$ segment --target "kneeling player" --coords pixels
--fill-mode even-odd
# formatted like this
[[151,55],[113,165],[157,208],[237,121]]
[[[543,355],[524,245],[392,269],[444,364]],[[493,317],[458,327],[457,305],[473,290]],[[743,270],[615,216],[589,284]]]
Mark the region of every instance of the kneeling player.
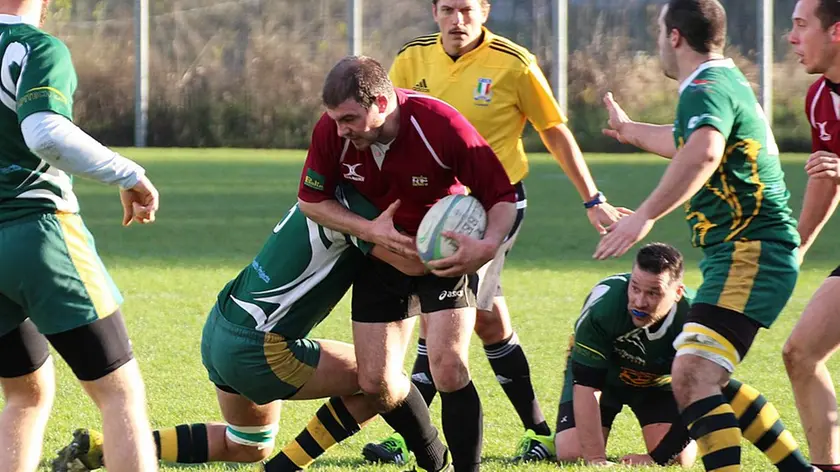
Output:
[[[638,253],[631,273],[614,275],[599,282],[591,291],[576,322],[558,414],[555,437],[533,436],[529,451],[520,458],[533,460],[554,457],[560,462],[583,460],[591,464],[607,464],[605,445],[614,419],[625,405],[629,406],[640,422],[648,454],[624,456],[622,462],[635,465],[676,463],[689,468],[695,460],[697,450],[680,418],[670,384],[671,366],[676,353],[672,345],[683,327],[694,294],[682,285],[683,259],[678,250],[665,244],[655,243],[643,247]],[[735,411],[745,438],[756,444],[781,471],[811,471],[793,439],[783,425],[775,408],[756,390],[733,379],[723,389],[723,395]]]
[[[358,393],[357,368],[353,345],[335,341],[308,339],[309,332],[326,317],[347,291],[367,253],[384,260],[407,273],[424,273],[422,265],[338,232],[322,227],[305,217],[296,204],[275,229],[256,258],[221,290],[203,329],[201,347],[202,360],[216,389],[219,405],[227,424],[216,423],[183,425],[153,432],[159,459],[178,463],[231,462],[257,462],[267,459],[273,450],[282,400],[303,400],[331,397],[296,440],[265,465],[265,471],[300,470],[331,446],[353,434],[376,413],[365,397]],[[93,431],[77,430],[71,444],[62,450],[53,464],[54,471],[78,470],[80,463],[89,470],[103,466],[102,436]],[[350,188],[340,191],[339,200],[356,213],[369,218],[377,217],[378,211]],[[392,211],[386,211],[380,217],[391,218]]]

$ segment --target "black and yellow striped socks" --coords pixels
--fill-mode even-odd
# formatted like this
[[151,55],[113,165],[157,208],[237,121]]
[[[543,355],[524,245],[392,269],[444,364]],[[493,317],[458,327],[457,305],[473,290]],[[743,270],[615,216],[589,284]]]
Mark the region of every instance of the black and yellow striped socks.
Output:
[[682,413],[682,417],[684,424],[688,425],[690,435],[697,443],[706,472],[739,472],[741,452],[740,444],[741,434],[738,422],[732,408],[727,402],[723,395],[718,394],[697,401],[688,406]]
[[209,448],[206,424],[184,425],[154,431],[153,434],[159,460],[181,463],[204,463],[208,461],[208,452]]
[[723,395],[731,406],[737,419],[744,438],[748,440],[764,453],[780,472],[809,472],[813,470],[804,457],[791,433],[784,426],[776,408],[757,390],[732,378],[722,391]]
[[333,397],[320,408],[303,431],[292,441],[288,444],[273,458],[265,464],[265,472],[286,472],[303,470],[328,449],[334,445],[359,431],[359,426],[339,397]]

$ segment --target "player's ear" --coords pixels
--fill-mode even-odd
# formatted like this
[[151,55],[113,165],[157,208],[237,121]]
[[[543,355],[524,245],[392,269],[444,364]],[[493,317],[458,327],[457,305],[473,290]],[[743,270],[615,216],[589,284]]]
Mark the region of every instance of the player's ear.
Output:
[[682,299],[685,293],[685,287],[681,282],[679,286],[677,289],[676,294],[677,294],[676,301],[678,301]]
[[840,22],[836,23],[834,23],[829,29],[829,34],[830,32],[831,36],[832,41],[836,42],[840,42]]
[[376,99],[376,105],[379,113],[383,113],[386,111],[388,104],[388,98],[384,95],[379,95]]
[[674,48],[678,47],[682,39],[679,30],[675,29],[670,30],[669,39],[672,48]]

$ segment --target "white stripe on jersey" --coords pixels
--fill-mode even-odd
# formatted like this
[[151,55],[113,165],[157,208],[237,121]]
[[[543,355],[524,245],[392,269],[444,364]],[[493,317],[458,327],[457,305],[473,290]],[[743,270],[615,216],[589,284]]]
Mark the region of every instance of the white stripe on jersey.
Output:
[[817,128],[816,120],[815,115],[816,106],[819,101],[819,98],[826,86],[825,80],[824,79],[814,96],[810,105],[810,120],[812,128]]
[[430,144],[417,121],[413,115],[410,119],[416,129],[428,150],[437,163],[443,168],[447,170],[451,170],[451,168],[445,165],[438,156],[437,154]]
[[237,299],[231,295],[231,299],[239,306],[253,317],[256,322],[255,329],[259,331],[270,332],[282,318],[288,314],[290,310],[298,300],[309,292],[329,275],[343,252],[346,241],[341,233],[325,230],[325,234],[335,244],[330,248],[325,248],[319,233],[319,225],[307,218],[306,222],[312,251],[309,263],[305,270],[293,280],[282,286],[263,291],[250,293],[255,301],[263,302],[278,305],[274,311],[267,313],[255,304]]
[[349,139],[345,139],[344,147],[340,156],[339,162],[343,162],[344,160],[350,144],[350,140]]

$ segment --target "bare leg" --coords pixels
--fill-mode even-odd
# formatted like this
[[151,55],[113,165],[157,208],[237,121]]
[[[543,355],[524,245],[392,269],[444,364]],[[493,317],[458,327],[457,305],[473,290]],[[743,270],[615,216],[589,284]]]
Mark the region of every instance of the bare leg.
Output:
[[5,405],[0,416],[0,463],[3,469],[13,472],[27,472],[36,470],[41,456],[44,434],[55,393],[54,366],[51,357],[36,372],[18,377],[0,379],[5,401]]

